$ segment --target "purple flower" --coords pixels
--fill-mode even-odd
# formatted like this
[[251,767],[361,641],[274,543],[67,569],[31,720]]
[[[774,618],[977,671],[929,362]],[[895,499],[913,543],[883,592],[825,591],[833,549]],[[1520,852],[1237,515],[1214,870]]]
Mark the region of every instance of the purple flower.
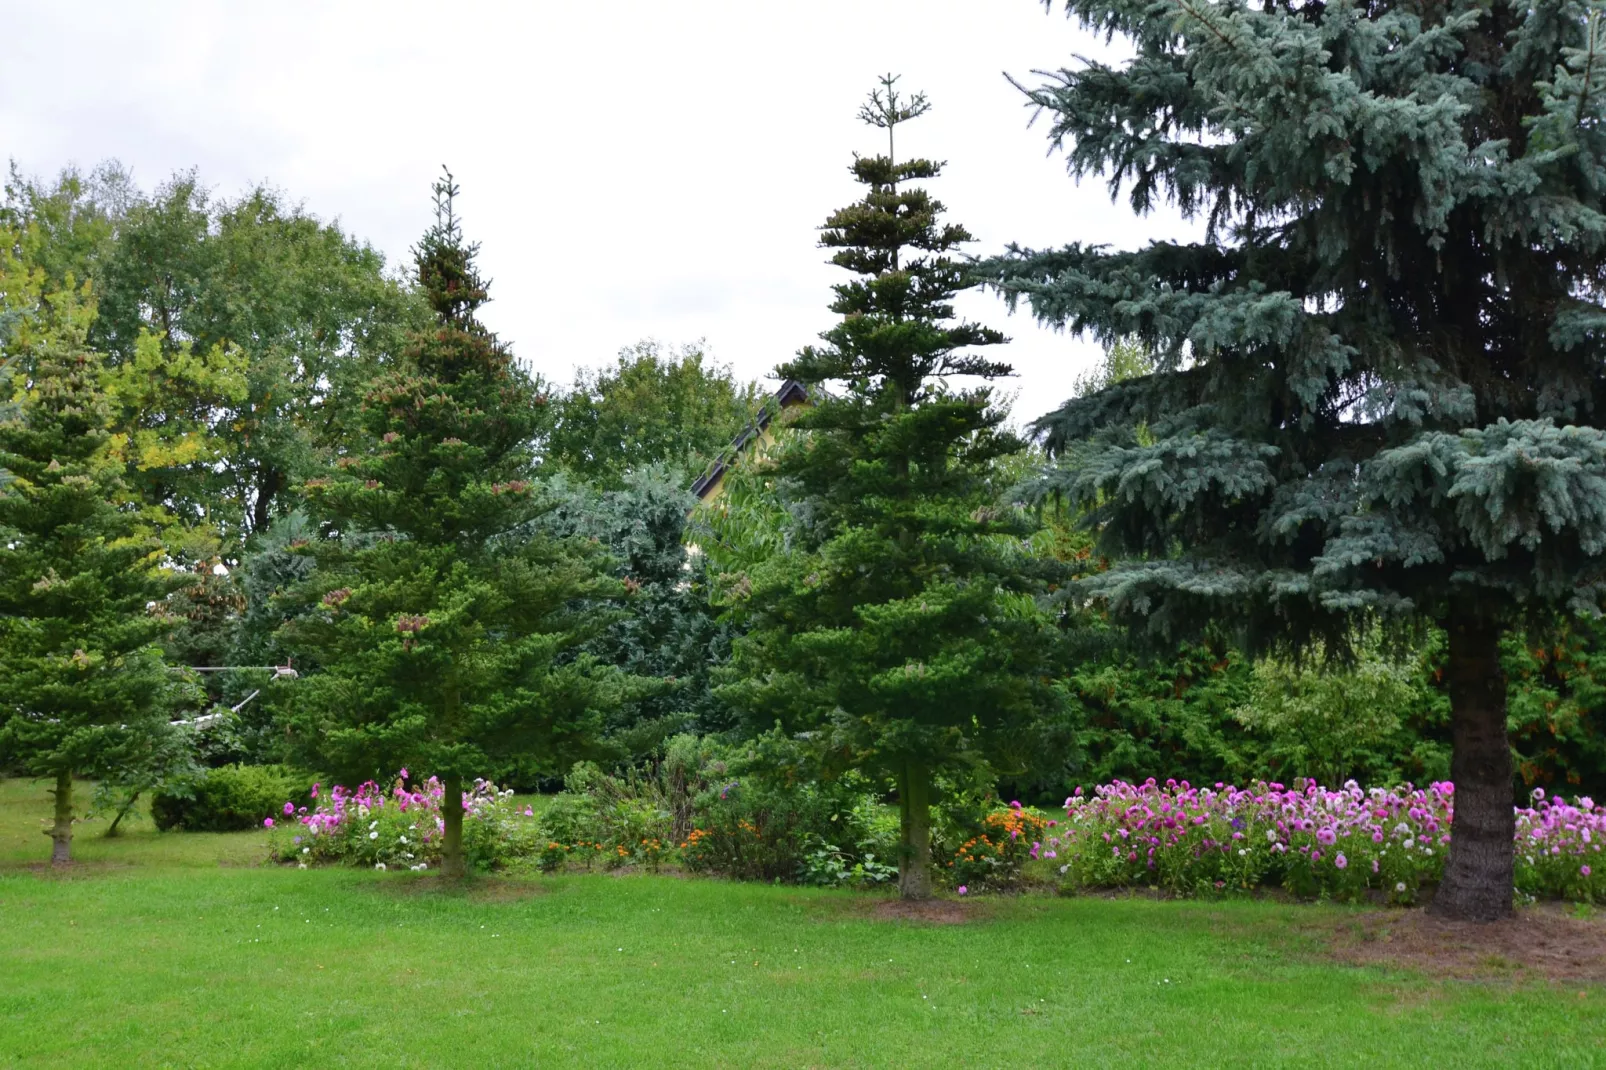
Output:
[[1339,869],[1345,869],[1347,866],[1347,857],[1341,852],[1339,852],[1334,859],[1335,866]]
[[1586,878],[1590,876],[1592,871],[1589,865],[1585,864],[1580,867],[1580,874]]
[[264,819],[264,827],[270,829],[274,827],[274,821],[272,817],[268,817]]
[[283,808],[283,812],[286,816],[290,816],[294,814],[295,810],[294,804],[291,802],[286,802]]

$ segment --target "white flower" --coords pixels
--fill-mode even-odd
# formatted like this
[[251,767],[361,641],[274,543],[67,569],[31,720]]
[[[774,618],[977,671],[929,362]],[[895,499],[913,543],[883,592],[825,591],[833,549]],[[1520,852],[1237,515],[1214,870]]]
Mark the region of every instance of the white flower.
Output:
[[308,868],[307,864],[304,862],[299,862],[297,868],[304,870]]
[[381,862],[375,864],[375,869],[379,871],[385,871],[387,867],[385,863]]
[[1395,889],[1397,893],[1404,893],[1406,890],[1406,886],[1404,882],[1398,882]]
[[1268,829],[1266,833],[1266,837],[1269,842],[1275,843],[1278,839],[1278,833],[1273,829]]
[[303,847],[301,853],[304,855],[310,853],[310,847]]
[[371,830],[377,828],[378,823],[377,819],[370,823],[369,827]]
[[377,840],[378,836],[378,831],[372,831],[369,835],[369,840]]
[[1248,848],[1240,848],[1237,853],[1240,857],[1244,856],[1248,854]]

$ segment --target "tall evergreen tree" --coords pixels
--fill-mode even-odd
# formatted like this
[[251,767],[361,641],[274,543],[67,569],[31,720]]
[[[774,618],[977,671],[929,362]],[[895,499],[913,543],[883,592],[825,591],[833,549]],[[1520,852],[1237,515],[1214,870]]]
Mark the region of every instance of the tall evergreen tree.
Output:
[[859,116],[887,134],[887,153],[855,158],[851,173],[867,188],[863,199],[829,216],[821,237],[834,262],[858,277],[834,287],[840,323],[776,374],[836,388],[794,424],[801,432],[775,461],[774,474],[792,497],[797,520],[790,548],[754,565],[740,583],[735,618],[751,630],[737,642],[732,681],[722,693],[758,724],[811,732],[830,759],[895,779],[901,807],[900,891],[907,898],[930,895],[930,809],[934,773],[963,764],[1009,763],[1032,746],[1032,734],[1063,699],[1050,674],[1056,643],[1053,626],[1033,600],[1041,588],[1037,562],[1022,549],[1023,516],[998,505],[997,462],[1022,448],[986,386],[960,390],[947,385],[952,376],[997,380],[1011,370],[970,350],[1004,342],[999,332],[955,319],[951,301],[965,283],[955,250],[971,236],[960,226],[940,222],[942,206],[913,182],[938,176],[939,163],[894,157],[896,129],[928,108],[924,96],[902,97],[888,76]]
[[1107,552],[1125,560],[1088,586],[1138,629],[1169,641],[1218,621],[1241,625],[1253,647],[1340,647],[1368,617],[1403,627],[1438,624],[1448,631],[1446,681],[1452,707],[1453,848],[1433,909],[1448,916],[1489,919],[1512,911],[1513,783],[1499,640],[1526,617],[1566,606],[1595,614],[1606,591],[1606,376],[1603,372],[1606,154],[1606,42],[1600,6],[1551,0],[1381,4],[1164,0],[1069,0],[1067,12],[1088,28],[1127,39],[1132,57],[1115,65],[1087,61],[1028,90],[1077,176],[1103,174],[1140,214],[1164,196],[1206,227],[1198,242],[1159,241],[1129,252],[1074,245],[1053,252],[1014,248],[982,269],[1013,300],[1026,298],[1039,319],[1108,340],[1134,334],[1161,355],[1159,371],[1068,403],[1041,422],[1048,446],[1068,459],[1046,484],[1091,506]]
[[103,360],[86,346],[86,330],[94,308],[69,290],[44,299],[26,326],[8,333],[7,354],[18,362],[20,403],[0,421],[0,466],[13,476],[0,495],[0,764],[54,779],[53,863],[71,861],[74,775],[97,775],[138,761],[170,727],[167,718],[184,685],[166,666],[158,641],[169,624],[151,609],[183,580],[162,568],[163,548],[122,478],[122,466],[112,452],[111,413],[101,382]]
[[475,316],[488,295],[452,206],[457,190],[449,175],[435,185],[437,219],[416,250],[418,281],[435,315],[432,327],[416,335],[398,367],[372,384],[359,415],[369,442],[338,460],[335,474],[304,483],[310,511],[330,537],[307,546],[320,562],[306,586],[318,609],[287,624],[284,645],[305,655],[319,671],[298,682],[287,726],[299,746],[322,767],[341,775],[385,776],[402,767],[444,780],[444,872],[463,874],[463,782],[517,758],[545,759],[550,771],[594,733],[605,711],[626,697],[628,677],[575,651],[600,619],[582,610],[621,586],[606,576],[591,543],[545,536],[533,521],[552,504],[532,477],[532,436],[541,419],[536,385]]

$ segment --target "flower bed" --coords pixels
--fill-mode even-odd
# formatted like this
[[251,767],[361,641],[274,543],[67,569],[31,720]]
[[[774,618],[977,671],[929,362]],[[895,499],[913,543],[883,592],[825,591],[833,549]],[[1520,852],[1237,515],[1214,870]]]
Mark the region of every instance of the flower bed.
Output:
[[[1373,893],[1402,904],[1415,901],[1423,884],[1439,880],[1448,851],[1455,791],[1449,782],[1364,791],[1352,781],[1335,790],[1313,785],[1290,789],[1279,783],[1255,782],[1244,788],[1220,784],[1199,789],[1171,779],[1161,786],[1153,778],[1140,785],[1116,782],[1072,795],[1065,803],[1066,818],[1041,844],[1044,856],[1058,857],[1057,873],[1069,888],[1156,887],[1180,895],[1205,895],[1280,885],[1296,895],[1354,899]],[[1531,806],[1517,810],[1516,886],[1522,894],[1590,901],[1606,898],[1599,855],[1606,832],[1606,811],[1587,797],[1570,804],[1535,790]]]
[[[325,793],[315,783],[310,807],[284,803],[281,819],[264,822],[273,832],[269,850],[275,859],[305,866],[321,863],[357,864],[382,869],[432,870],[439,864],[444,823],[441,813],[442,785],[434,776],[412,789],[406,787],[407,771],[403,769],[388,792],[371,780],[352,790],[337,785]],[[490,782],[477,779],[473,790],[463,794],[465,852],[474,864],[493,867],[520,858],[540,859],[547,847],[532,809],[514,806],[511,791],[501,792]]]

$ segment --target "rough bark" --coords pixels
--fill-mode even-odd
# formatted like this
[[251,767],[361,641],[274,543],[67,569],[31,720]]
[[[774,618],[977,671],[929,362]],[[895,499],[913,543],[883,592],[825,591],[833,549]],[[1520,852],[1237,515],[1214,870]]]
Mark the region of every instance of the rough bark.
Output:
[[54,791],[54,822],[48,833],[52,840],[52,850],[51,861],[53,865],[64,865],[71,862],[73,784],[71,771],[61,771],[57,775]]
[[899,860],[899,891],[902,899],[929,899],[932,893],[930,843],[930,773],[923,766],[912,764],[906,767],[900,779],[899,790],[902,841]]
[[444,823],[442,873],[446,878],[460,878],[466,876],[466,866],[463,845],[463,825],[464,811],[462,801],[462,781],[460,776],[449,775],[444,778],[442,808],[442,814]]
[[1446,677],[1451,704],[1453,744],[1451,774],[1455,787],[1450,852],[1443,879],[1428,910],[1446,918],[1488,922],[1512,915],[1513,908],[1514,850],[1513,767],[1507,733],[1506,684],[1499,658],[1500,629],[1491,622],[1471,615],[1448,624],[1449,654]]

